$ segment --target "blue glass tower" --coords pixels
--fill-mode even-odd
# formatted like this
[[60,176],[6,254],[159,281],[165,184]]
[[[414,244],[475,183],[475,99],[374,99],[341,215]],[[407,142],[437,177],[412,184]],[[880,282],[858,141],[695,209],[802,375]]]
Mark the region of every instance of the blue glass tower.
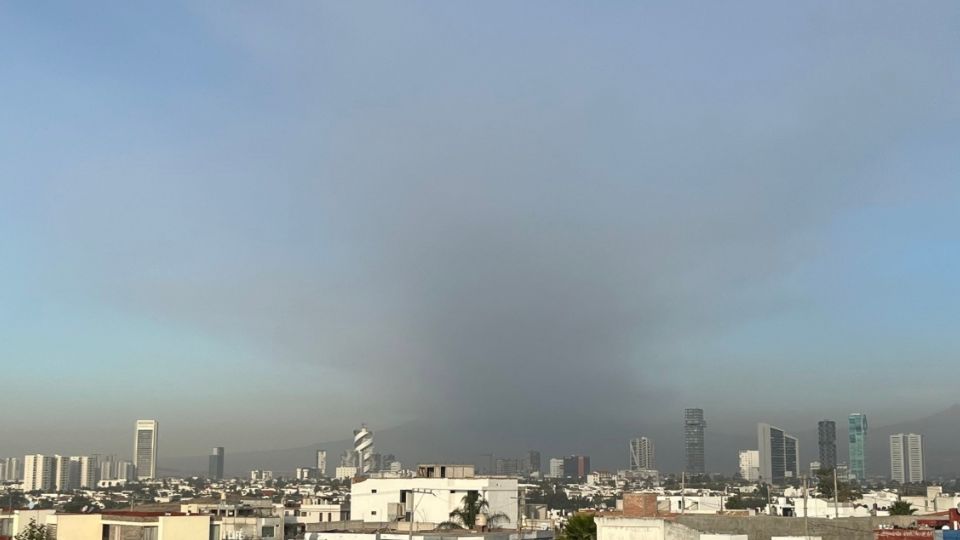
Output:
[[860,482],[864,481],[866,477],[865,456],[865,440],[868,428],[866,416],[862,413],[853,413],[849,415],[849,424],[848,428],[849,436],[849,468],[850,476]]

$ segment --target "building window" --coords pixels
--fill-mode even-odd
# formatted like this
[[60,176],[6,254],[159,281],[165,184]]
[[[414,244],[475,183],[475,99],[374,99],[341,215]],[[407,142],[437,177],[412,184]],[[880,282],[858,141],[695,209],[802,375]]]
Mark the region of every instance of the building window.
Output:
[[142,540],[158,540],[158,527],[144,527],[143,531]]
[[375,511],[371,511],[371,515],[375,515],[373,516],[377,515],[377,511],[373,510]]
[[266,538],[273,538],[274,536],[274,528],[271,526],[263,526],[261,530],[261,537]]
[[376,494],[377,493],[377,489],[372,489],[371,492],[372,494]]

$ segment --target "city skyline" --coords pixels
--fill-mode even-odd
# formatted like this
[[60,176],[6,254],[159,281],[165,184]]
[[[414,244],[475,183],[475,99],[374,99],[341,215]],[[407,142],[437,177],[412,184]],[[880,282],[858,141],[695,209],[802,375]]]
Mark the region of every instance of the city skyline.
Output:
[[[895,376],[905,357],[931,371],[951,370],[960,340],[953,329],[960,314],[953,232],[959,227],[960,111],[954,4],[936,2],[916,11],[888,2],[702,4],[696,14],[674,2],[583,4],[564,2],[488,2],[421,9],[351,2],[251,6],[236,10],[178,2],[154,6],[146,16],[125,5],[6,4],[0,22],[8,116],[0,127],[0,246],[0,356],[9,386],[0,396],[1,409],[30,411],[1,417],[2,455],[130,453],[130,418],[155,418],[164,425],[160,458],[205,457],[213,446],[225,446],[232,462],[246,452],[298,449],[342,438],[359,424],[431,434],[402,448],[409,455],[460,455],[469,450],[513,456],[537,447],[546,455],[590,454],[598,465],[624,463],[623,441],[640,432],[657,441],[663,466],[681,469],[680,410],[693,405],[708,412],[704,470],[732,470],[760,420],[799,434],[801,456],[817,450],[809,431],[823,418],[836,419],[845,457],[845,415],[864,410],[875,427],[924,418],[952,406],[922,381]],[[870,449],[865,474],[885,472],[885,454]],[[489,444],[457,429],[498,434]],[[927,453],[949,441],[927,438]],[[320,391],[305,392],[300,381],[317,382]],[[886,447],[888,432],[866,443]],[[552,389],[534,399],[531,387]],[[583,434],[569,442],[571,425]]]

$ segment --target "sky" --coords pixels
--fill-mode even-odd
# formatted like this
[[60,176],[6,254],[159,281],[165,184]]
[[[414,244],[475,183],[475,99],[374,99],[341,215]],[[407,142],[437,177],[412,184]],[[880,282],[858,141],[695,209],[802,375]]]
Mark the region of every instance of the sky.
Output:
[[[423,421],[483,431],[499,443],[569,440],[571,449],[620,443],[655,426],[680,424],[683,407],[703,407],[715,432],[746,433],[760,420],[799,430],[861,410],[877,425],[926,416],[956,402],[937,380],[956,366],[960,313],[960,173],[960,3],[871,1],[799,2],[198,2],[59,4],[20,2],[0,4],[0,412],[0,454],[112,452],[129,455],[136,418],[158,418],[167,455],[202,455],[213,445],[239,450],[290,448],[345,436],[362,421],[378,430]],[[579,427],[588,425],[596,440],[578,440]],[[679,439],[658,444],[679,451]]]

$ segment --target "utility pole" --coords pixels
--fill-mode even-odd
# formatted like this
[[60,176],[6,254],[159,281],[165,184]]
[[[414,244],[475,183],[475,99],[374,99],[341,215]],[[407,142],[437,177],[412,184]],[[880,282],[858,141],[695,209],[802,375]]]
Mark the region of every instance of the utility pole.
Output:
[[411,514],[408,533],[408,540],[412,540],[413,536],[413,531],[415,523],[415,515],[416,511],[415,496],[416,493],[428,494],[433,495],[433,492],[430,490],[422,489],[410,489],[411,501]]
[[803,483],[803,490],[804,524],[805,540],[809,540],[808,513],[807,500],[807,475],[802,475]]
[[681,514],[685,514],[685,470],[681,474]]
[[836,465],[833,470],[834,499],[835,514],[835,518],[839,518],[838,509],[838,489],[837,474]]
[[522,540],[522,521],[523,517],[524,497],[524,491],[522,487],[518,487],[518,498],[517,531],[517,540]]

